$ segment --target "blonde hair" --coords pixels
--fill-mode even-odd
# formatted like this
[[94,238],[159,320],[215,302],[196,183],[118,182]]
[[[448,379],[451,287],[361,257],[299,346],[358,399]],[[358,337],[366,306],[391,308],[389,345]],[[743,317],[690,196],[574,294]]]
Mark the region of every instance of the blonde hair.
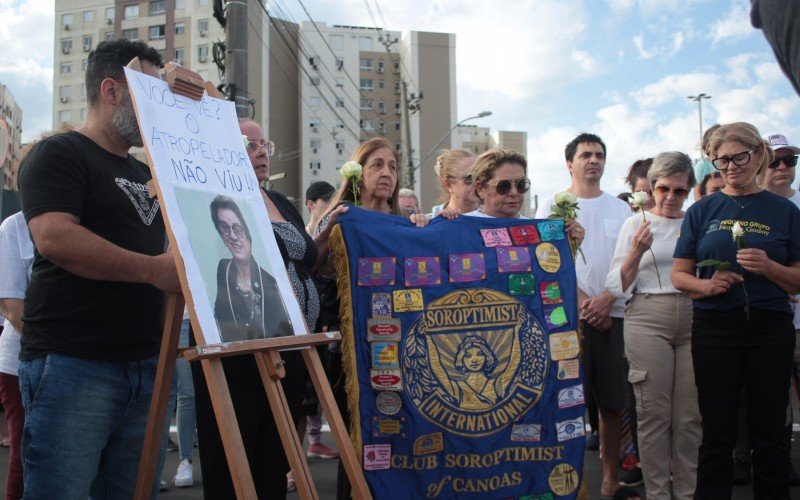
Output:
[[439,179],[441,193],[438,202],[446,205],[450,200],[450,195],[446,184],[448,180],[456,177],[455,171],[459,163],[463,160],[469,158],[474,158],[475,154],[469,151],[458,149],[448,149],[443,151],[437,158],[434,170]]
[[472,170],[474,177],[474,187],[476,195],[480,198],[478,191],[479,185],[485,185],[493,176],[495,171],[503,165],[508,163],[517,164],[523,167],[523,169],[527,174],[527,161],[523,155],[514,150],[506,148],[495,148],[487,151],[479,156]]
[[716,153],[723,143],[733,141],[738,142],[752,149],[759,149],[761,152],[761,159],[758,166],[758,180],[759,184],[766,168],[774,160],[774,153],[769,142],[763,139],[757,128],[751,124],[744,122],[737,122],[719,126],[712,134],[708,141],[706,148],[706,156],[712,160],[716,157]]

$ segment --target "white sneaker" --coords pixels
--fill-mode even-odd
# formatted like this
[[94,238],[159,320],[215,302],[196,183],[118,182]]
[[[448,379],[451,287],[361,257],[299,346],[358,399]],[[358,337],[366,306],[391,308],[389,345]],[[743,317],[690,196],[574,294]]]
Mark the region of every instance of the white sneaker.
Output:
[[174,480],[174,485],[177,487],[188,487],[193,486],[194,482],[193,475],[193,463],[188,459],[182,459],[179,464]]

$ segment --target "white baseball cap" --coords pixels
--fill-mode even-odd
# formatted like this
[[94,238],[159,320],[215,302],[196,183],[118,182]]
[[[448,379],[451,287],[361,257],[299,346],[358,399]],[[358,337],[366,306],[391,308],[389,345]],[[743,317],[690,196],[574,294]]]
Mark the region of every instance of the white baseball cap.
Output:
[[773,150],[774,151],[780,149],[788,149],[796,154],[800,154],[800,147],[795,146],[794,147],[784,134],[769,134],[766,139],[770,144]]

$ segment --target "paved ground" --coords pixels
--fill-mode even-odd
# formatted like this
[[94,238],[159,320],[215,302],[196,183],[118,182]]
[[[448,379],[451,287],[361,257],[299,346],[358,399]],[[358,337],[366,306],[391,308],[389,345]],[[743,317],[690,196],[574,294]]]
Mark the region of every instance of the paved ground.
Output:
[[[335,498],[336,460],[329,460],[309,459],[310,464],[320,498],[324,500],[331,500]],[[587,452],[585,456],[585,479],[592,499],[598,498],[601,478],[600,463],[597,452]],[[176,488],[171,485],[169,490],[160,495],[166,500],[179,499],[202,499],[202,489],[199,479],[199,466],[196,466],[196,476],[198,480],[194,487],[186,488]],[[5,492],[5,483],[8,460],[8,450],[0,447],[0,491]],[[170,481],[176,470],[178,461],[178,452],[169,452],[166,463],[164,477]],[[752,490],[748,487],[734,487],[733,500],[747,500],[752,498]],[[795,465],[800,471],[800,433],[796,432],[793,447],[793,460]],[[800,500],[800,488],[794,488],[792,492],[792,499]],[[287,497],[292,500],[299,497],[294,492]],[[326,442],[330,445],[330,434],[325,434]]]

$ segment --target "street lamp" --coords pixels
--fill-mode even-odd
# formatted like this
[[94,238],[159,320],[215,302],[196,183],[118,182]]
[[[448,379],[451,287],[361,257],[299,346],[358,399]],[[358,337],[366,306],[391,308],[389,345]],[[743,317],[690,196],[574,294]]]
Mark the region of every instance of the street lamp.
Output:
[[687,96],[688,99],[698,102],[699,122],[699,133],[701,148],[702,146],[703,132],[702,109],[702,100],[707,99],[711,99],[711,96],[703,93],[698,94],[700,95],[694,96]]
[[452,132],[458,127],[464,123],[471,120],[481,118],[492,115],[492,111],[481,111],[478,115],[466,118],[460,121],[444,134],[434,145],[427,155],[419,161],[414,169],[415,170],[424,164],[424,162],[430,158],[430,156],[434,154],[438,147],[445,139],[449,137]]

